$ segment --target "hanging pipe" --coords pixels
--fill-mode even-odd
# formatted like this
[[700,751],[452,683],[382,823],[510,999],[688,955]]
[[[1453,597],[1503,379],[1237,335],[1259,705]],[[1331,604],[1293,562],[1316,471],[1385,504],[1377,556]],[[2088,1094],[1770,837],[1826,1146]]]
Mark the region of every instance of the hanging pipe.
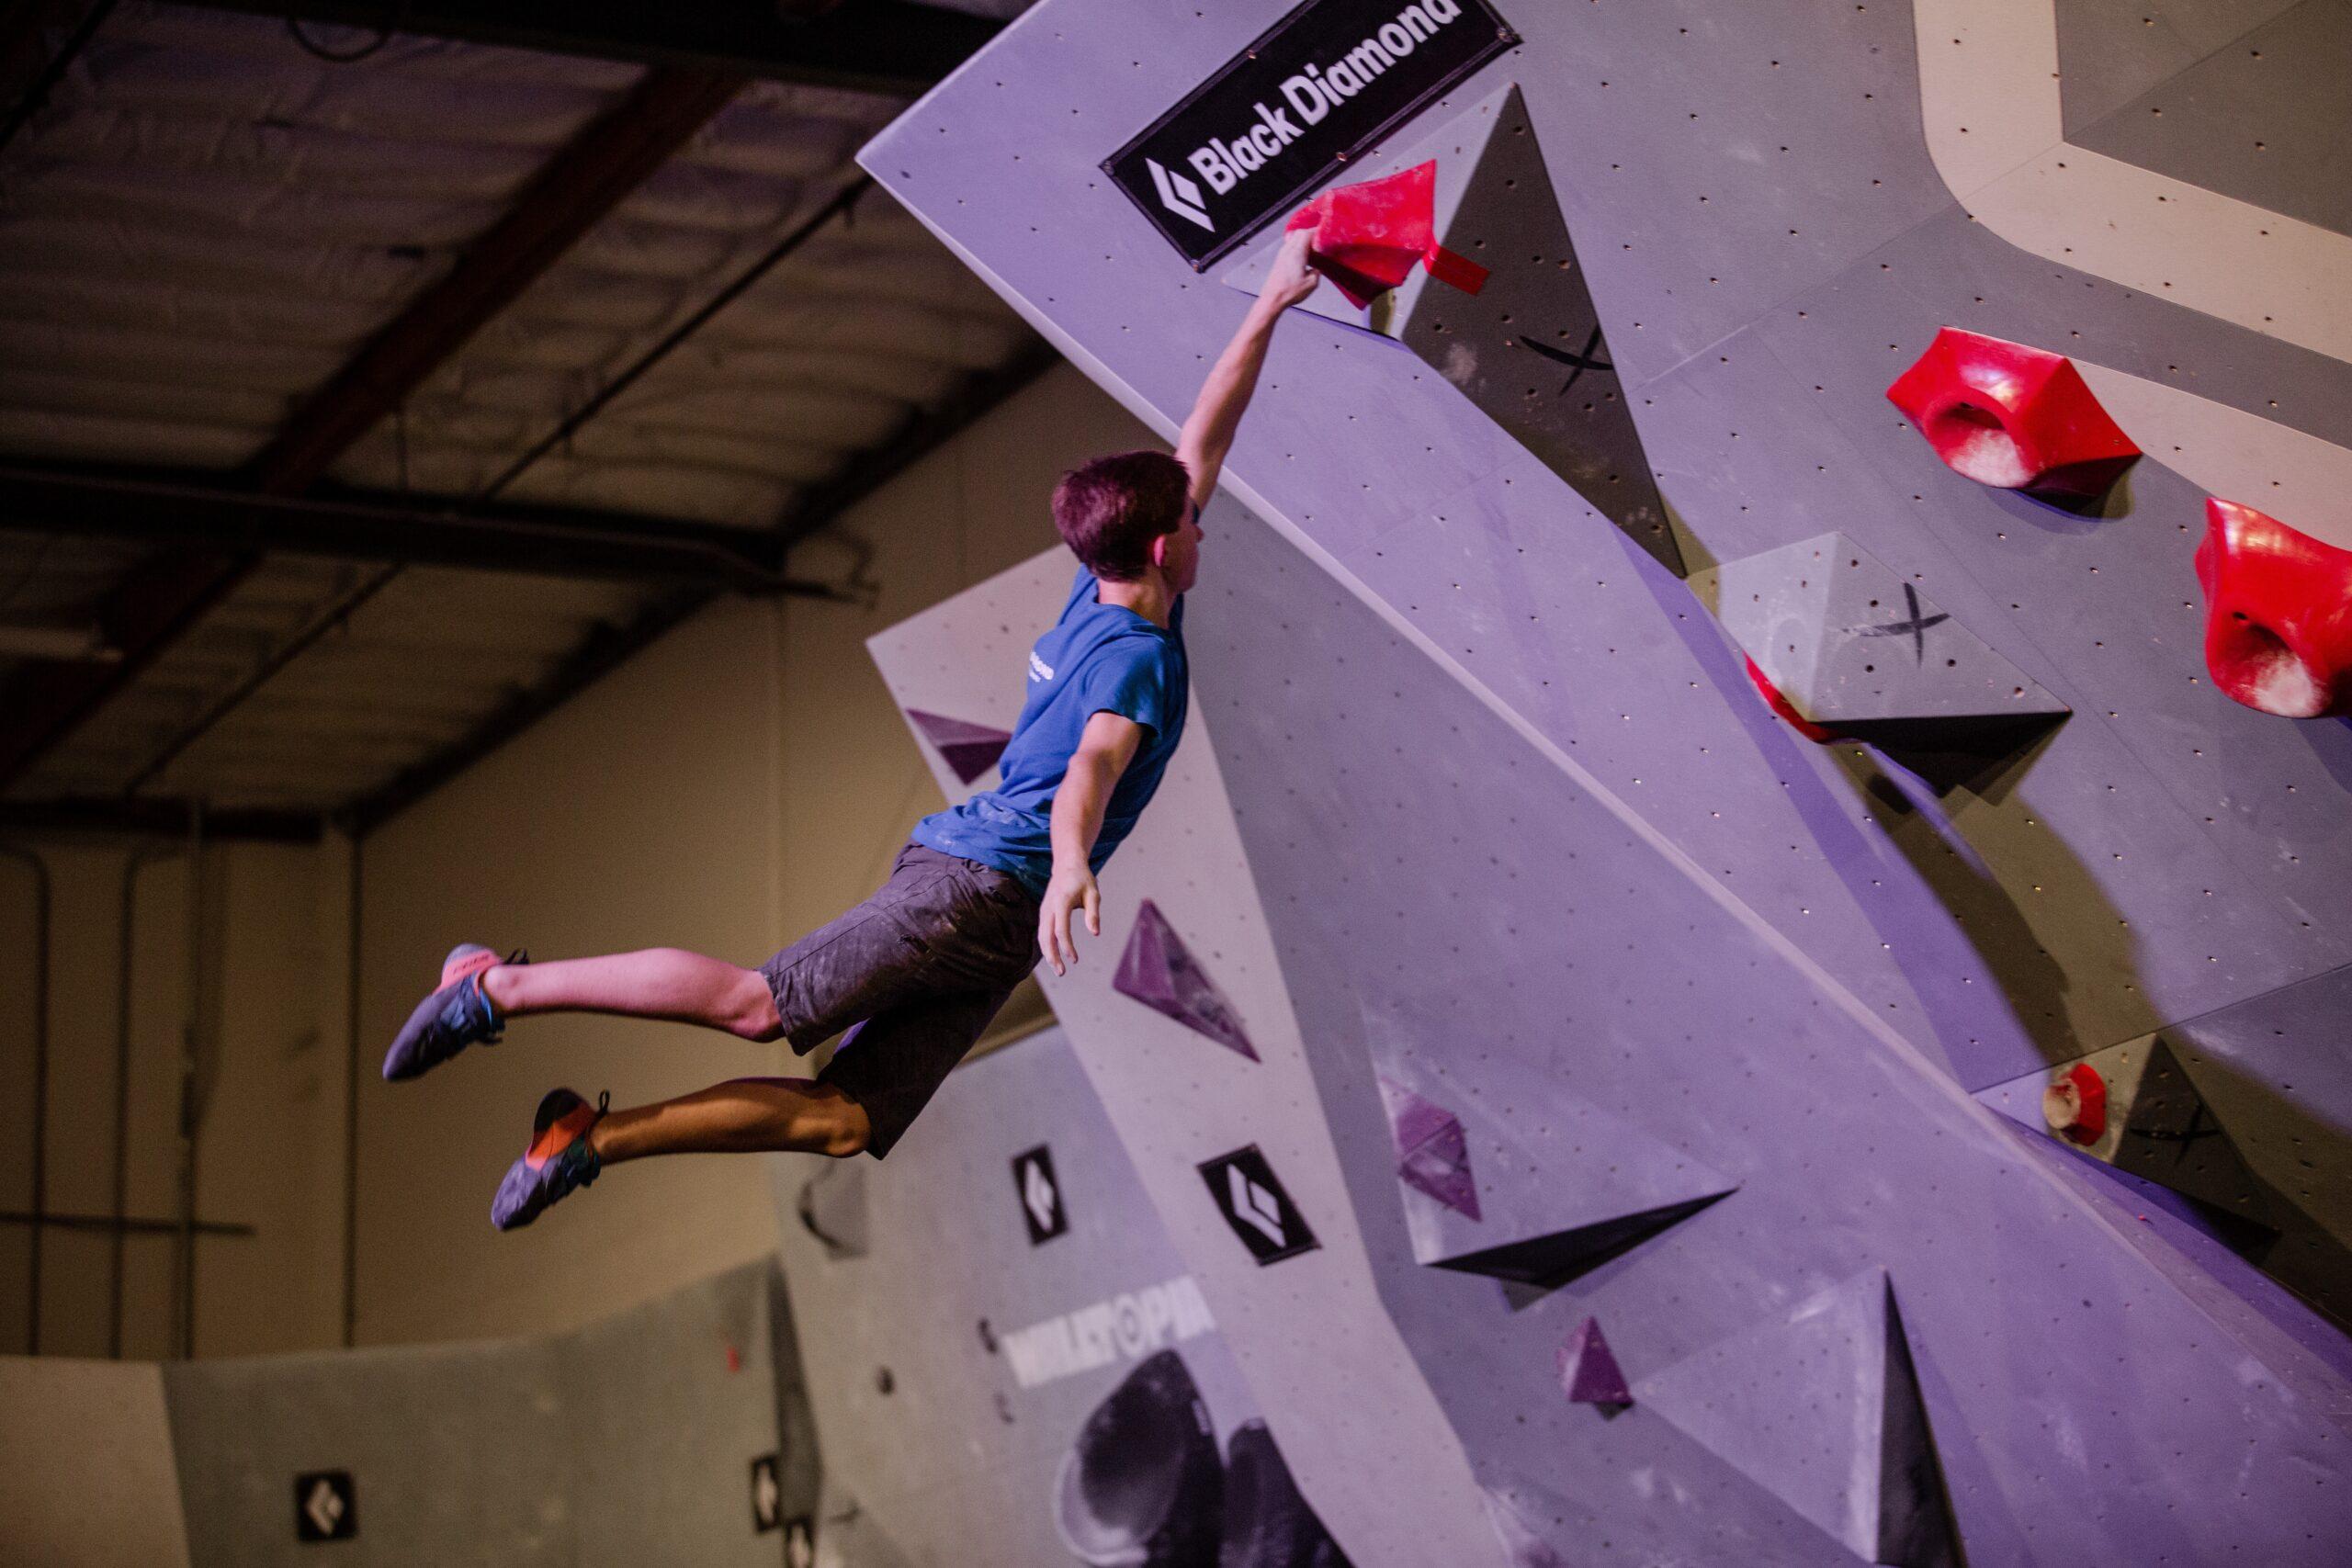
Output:
[[355,835],[348,840],[348,876],[346,920],[345,1139],[342,1330],[344,1346],[350,1348],[356,1344],[357,1283],[356,1241],[359,1173],[358,1135],[358,1099],[360,1088],[360,993],[362,955],[363,874],[362,840]]
[[46,1160],[46,1122],[51,1045],[49,1007],[51,975],[51,878],[44,859],[30,849],[0,842],[0,855],[24,864],[32,876],[34,894],[34,950],[37,954],[31,998],[33,1047],[29,1148],[30,1173],[28,1251],[27,1274],[26,1355],[39,1355],[44,1229],[47,1220]]
[[129,1118],[130,1086],[132,976],[137,882],[139,872],[148,865],[177,858],[179,850],[147,847],[132,851],[124,863],[119,905],[112,1188],[110,1212],[118,1226],[110,1242],[108,1356],[119,1360],[123,1354],[127,1231],[129,1169]]
[[193,1359],[195,1329],[196,1222],[198,1136],[201,1111],[198,1081],[204,1011],[204,813],[202,801],[192,802],[187,852],[188,856],[186,1011],[181,1032],[177,1136],[176,1231],[174,1245],[174,1346],[179,1359]]

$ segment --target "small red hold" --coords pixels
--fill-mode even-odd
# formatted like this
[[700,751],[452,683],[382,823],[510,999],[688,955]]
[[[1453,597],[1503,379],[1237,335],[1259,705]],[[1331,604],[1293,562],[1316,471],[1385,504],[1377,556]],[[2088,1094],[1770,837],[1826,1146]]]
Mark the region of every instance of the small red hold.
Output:
[[2315,539],[2251,507],[2208,498],[2208,532],[2196,551],[2195,567],[2208,603],[2205,661],[2217,684],[2229,697],[2263,712],[2298,719],[2352,715],[2352,552]]
[[1775,685],[1751,658],[1745,658],[1744,662],[1749,678],[1775,714],[1787,722],[1806,739],[1824,745],[1842,739],[1833,731],[1806,718]]
[[1954,470],[1984,485],[2058,497],[2098,498],[2142,453],[2109,415],[2069,358],[2046,351],[1946,326],[1928,350],[1887,389],[1887,396],[1922,432],[1941,459]]
[[739,1373],[742,1367],[742,1357],[738,1346],[730,1341],[725,1344],[724,1348],[727,1369],[729,1373]]
[[1488,270],[1439,244],[1434,229],[1435,160],[1389,176],[1326,189],[1291,217],[1285,229],[1316,228],[1309,264],[1330,279],[1358,309],[1405,282],[1416,262],[1425,265],[1433,277],[1475,295],[1484,288]]
[[2042,1107],[2045,1121],[2052,1130],[2076,1145],[2086,1145],[2098,1143],[2108,1128],[2108,1094],[2106,1083],[2097,1071],[2086,1064],[2077,1063],[2044,1089]]

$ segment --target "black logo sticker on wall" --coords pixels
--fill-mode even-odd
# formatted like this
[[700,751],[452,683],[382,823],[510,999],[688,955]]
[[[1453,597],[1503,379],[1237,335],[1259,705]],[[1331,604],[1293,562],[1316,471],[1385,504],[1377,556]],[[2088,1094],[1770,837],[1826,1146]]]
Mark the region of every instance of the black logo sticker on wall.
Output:
[[1310,190],[1432,100],[1520,40],[1486,0],[1306,0],[1101,165],[1197,272],[1237,247],[1270,217],[1294,209]]
[[750,1474],[752,1519],[755,1534],[776,1530],[782,1523],[782,1491],[779,1473],[779,1455],[770,1453],[752,1460]]
[[1012,1163],[1012,1175],[1032,1246],[1039,1245],[1066,1234],[1069,1224],[1047,1145],[1040,1145],[1015,1156]]
[[348,1472],[333,1471],[300,1474],[294,1481],[296,1540],[305,1542],[347,1540],[356,1537],[357,1527],[355,1483]]
[[1262,1267],[1316,1248],[1318,1244],[1266,1160],[1254,1145],[1201,1164],[1198,1168],[1221,1213]]

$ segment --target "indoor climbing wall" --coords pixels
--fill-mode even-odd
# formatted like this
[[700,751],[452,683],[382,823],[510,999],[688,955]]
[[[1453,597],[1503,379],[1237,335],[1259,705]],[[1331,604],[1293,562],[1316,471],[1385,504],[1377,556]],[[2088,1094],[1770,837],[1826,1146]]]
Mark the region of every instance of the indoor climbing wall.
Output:
[[[1325,294],[1284,323],[1230,465],[1189,628],[1214,791],[1156,809],[1113,870],[1118,946],[1151,903],[1187,951],[1136,966],[1136,992],[1193,997],[1194,1049],[1106,1071],[1090,1032],[1149,1002],[1081,969],[1055,999],[1170,1231],[1206,1285],[1213,1246],[1240,1246],[1198,1168],[1240,1145],[1251,1110],[1295,1123],[1297,1079],[1258,1021],[1293,1033],[1323,1125],[1289,1130],[1304,1176],[1272,1162],[1319,1249],[1268,1260],[1211,1299],[1277,1430],[1323,1354],[1386,1358],[1393,1335],[1443,1417],[1417,1526],[1360,1477],[1429,1430],[1319,1419],[1295,1468],[1359,1562],[1458,1550],[1464,1463],[1515,1560],[1634,1561],[1736,1540],[1749,1562],[1878,1562],[2110,1560],[2124,1519],[2138,1551],[2324,1562],[2343,1506],[2245,1447],[2338,1473],[2351,1286],[2346,1164],[2352,728],[2346,727],[2352,365],[2344,217],[2326,130],[2352,118],[2327,51],[2346,8],[2001,0],[1965,6],[1354,4],[1120,11],[1048,0],[867,149],[867,166],[1113,393],[1172,434],[1288,211],[1325,186],[1432,169],[1429,243],[1487,273],[1476,293],[1421,271],[1361,312]],[[1286,1337],[1282,1310],[1363,1311],[1351,1270],[1370,1274],[1386,1325],[1334,1348]],[[910,707],[1001,727],[975,668],[968,696],[894,682]],[[1591,1318],[1633,1404],[1577,1402]],[[1267,951],[1192,938],[1234,904]],[[1247,858],[1184,898],[1217,831]],[[1230,1048],[1209,981],[1264,1059]],[[1443,44],[1499,19],[1498,52]]]
[[[1040,972],[1076,1057],[1140,1184],[1316,1508],[1356,1562],[1378,1562],[1383,1540],[1464,1549],[1489,1539],[1472,1476],[1440,1408],[1380,1302],[1377,1284],[1351,1218],[1342,1172],[1319,1111],[1315,1072],[1289,1007],[1271,924],[1259,902],[1203,715],[1193,716],[1194,736],[1171,759],[1150,813],[1120,852],[1120,873],[1103,886],[1102,937],[1090,939],[1069,977]],[[1021,669],[1030,643],[1065,602],[1077,564],[1057,547],[872,639],[873,658],[925,746],[943,793],[957,801],[994,782],[993,772],[963,773],[920,713],[1003,730],[1015,720],[1023,692],[1005,673]],[[1244,509],[1222,498],[1208,508],[1203,525],[1218,536],[1249,525]],[[927,1119],[952,1103],[960,1085],[952,1078]],[[1343,1450],[1320,1439],[1335,1428],[1354,1434]],[[1286,1265],[1270,1275],[1256,1261],[1261,1250]]]
[[816,1523],[816,1562],[831,1568],[1032,1568],[1081,1561],[1277,1568],[1345,1568],[1295,1483],[1200,1288],[1176,1251],[1062,1032],[1052,1029],[1011,1044],[957,1073],[886,1164],[779,1156],[771,1163],[816,1418],[829,1446],[828,1492]]
[[584,1567],[665,1561],[808,1568],[788,1557],[787,1537],[812,1521],[820,1475],[789,1308],[773,1261],[735,1269],[566,1336],[170,1363],[161,1370],[189,1561],[199,1567],[308,1562],[325,1542],[347,1563]]

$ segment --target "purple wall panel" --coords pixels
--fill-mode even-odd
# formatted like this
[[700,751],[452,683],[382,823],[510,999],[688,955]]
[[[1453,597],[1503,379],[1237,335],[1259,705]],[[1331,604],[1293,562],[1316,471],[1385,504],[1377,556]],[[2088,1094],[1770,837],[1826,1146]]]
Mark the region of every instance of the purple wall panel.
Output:
[[[2258,1533],[2281,1561],[2315,1561],[2305,1532],[2352,1528],[2297,1485],[2281,1484],[2258,1512],[2183,1517],[2165,1498],[2253,1442],[2279,1466],[2332,1465],[2342,1436],[2312,1404],[2280,1398],[2278,1379],[2328,1381],[2309,1357],[2250,1387],[2227,1356],[2184,1358],[2180,1344],[2229,1333],[2281,1359],[2293,1348],[2234,1303],[2277,1290],[2233,1257],[2193,1261],[2153,1237],[2123,1239],[2133,1219],[2117,1192],[2036,1177],[2036,1157],[1923,1062],[1893,1053],[1602,813],[1352,599],[1317,581],[1270,530],[1227,530],[1212,583],[1194,597],[1194,675],[1259,879],[1280,919],[1283,962],[1385,1297],[1483,1475],[1512,1468],[1594,1514],[1611,1548],[1583,1536],[1556,1542],[1579,1562],[1637,1562],[1677,1533],[1656,1498],[1682,1489],[1751,1561],[1804,1561],[1802,1529],[1759,1488],[1718,1472],[1716,1457],[1641,1407],[1603,1427],[1527,1375],[1587,1314],[1618,1326],[1614,1348],[1635,1381],[1869,1266],[1894,1278],[1913,1339],[1944,1382],[1927,1391],[1931,1422],[1991,1490],[1960,1503],[1963,1530],[1982,1517],[2029,1519],[2043,1550],[2100,1559],[2097,1522],[2052,1503],[2038,1473],[2059,1449],[2088,1455],[2108,1512],[2127,1508],[2188,1561]],[[1413,1070],[1540,1127],[1547,1089],[1557,1084],[1738,1179],[1741,1190],[1558,1292],[1540,1296],[1415,1266],[1372,1064],[1399,1038],[1414,1039]],[[1312,840],[1295,834],[1295,794],[1341,773],[1363,784],[1317,807],[1336,815]],[[2081,1359],[2017,1355],[2018,1343],[2080,1329]],[[2193,1420],[2128,1416],[2133,1401],[2158,1397]],[[2174,1278],[2225,1281],[2195,1305]],[[1565,1153],[1547,1179],[1575,1183],[1578,1164]]]

